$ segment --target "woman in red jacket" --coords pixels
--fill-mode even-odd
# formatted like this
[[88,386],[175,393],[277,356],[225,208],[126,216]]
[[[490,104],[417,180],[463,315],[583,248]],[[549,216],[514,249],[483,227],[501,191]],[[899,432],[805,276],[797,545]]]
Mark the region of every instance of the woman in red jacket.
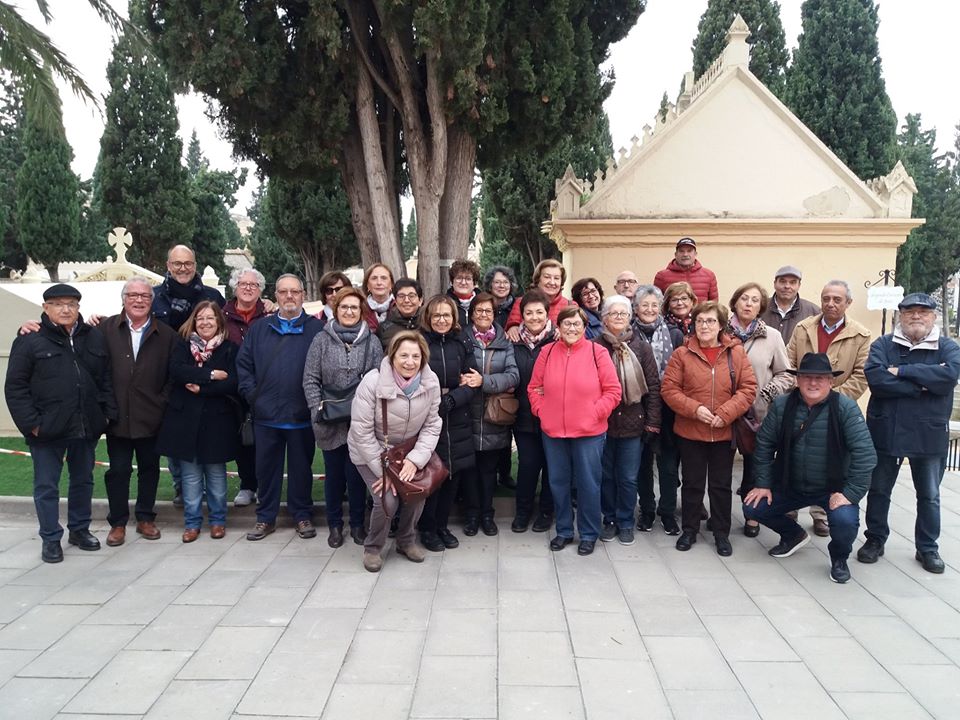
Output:
[[609,354],[604,349],[585,339],[586,317],[580,308],[575,306],[562,309],[558,315],[560,340],[543,348],[536,361],[527,390],[533,415],[539,418],[547,463],[550,487],[555,503],[557,534],[550,543],[551,550],[560,550],[572,542],[574,537],[571,489],[575,483],[577,490],[577,524],[580,537],[579,554],[588,555],[593,552],[601,524],[600,492],[602,457],[609,415],[620,402],[621,386]]
[[[547,259],[538,263],[533,273],[530,289],[536,288],[544,292],[549,299],[548,316],[554,326],[558,326],[558,315],[560,311],[569,306],[577,307],[576,303],[563,297],[561,293],[566,277],[566,271],[561,262],[554,259]],[[508,339],[515,343],[520,341],[519,327],[521,323],[520,303],[515,302],[507,319],[505,329]]]
[[677,550],[688,551],[696,541],[701,519],[705,486],[709,485],[710,527],[714,533],[717,553],[722,556],[732,555],[729,533],[731,524],[732,466],[735,449],[732,444],[731,424],[750,408],[755,399],[757,387],[755,375],[742,345],[723,333],[728,321],[728,309],[714,301],[699,304],[692,312],[695,333],[671,357],[661,382],[661,397],[675,412],[674,430],[680,451],[682,471],[681,501],[682,533],[676,544]]

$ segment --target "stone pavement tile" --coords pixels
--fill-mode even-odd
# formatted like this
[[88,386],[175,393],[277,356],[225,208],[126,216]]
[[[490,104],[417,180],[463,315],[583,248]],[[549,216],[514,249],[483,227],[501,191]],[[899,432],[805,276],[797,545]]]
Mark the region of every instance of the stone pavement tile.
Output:
[[301,604],[307,592],[307,587],[286,587],[252,586],[234,607],[223,619],[220,624],[226,626],[286,626]]
[[935,638],[929,638],[931,643],[956,665],[960,665],[960,639],[954,638]]
[[0,623],[10,623],[36,605],[42,602],[56,592],[56,588],[45,586],[27,586],[7,585],[0,587]]
[[568,686],[577,686],[578,681],[570,639],[567,633],[553,632],[501,632],[499,640],[499,685]]
[[193,717],[209,720],[225,720],[230,718],[240,699],[248,686],[248,682],[244,680],[188,680],[173,680],[144,717],[144,720],[180,720]]
[[425,632],[382,631],[378,630],[360,630],[355,635],[342,666],[338,681],[346,683],[362,683],[369,681],[384,683],[411,684],[416,682],[418,668],[425,638]]
[[681,582],[681,586],[685,589],[690,603],[694,609],[701,617],[715,615],[730,615],[734,616],[761,615],[760,611],[749,595],[742,588],[733,576],[712,578],[711,577]]
[[239,714],[284,714],[298,716],[319,717],[339,671],[339,658],[331,659],[324,655],[313,655],[307,661],[301,653],[272,652],[268,657],[237,708]]
[[136,582],[138,577],[142,572],[142,568],[138,571],[125,570],[105,571],[102,563],[87,576],[79,579],[61,589],[45,601],[51,604],[80,604],[101,605],[107,602],[123,589]]
[[464,572],[444,570],[440,574],[436,590],[435,602],[437,607],[446,608],[496,608],[498,603],[497,592],[497,573],[482,573]]
[[790,642],[806,665],[813,673],[828,692],[870,692],[885,693],[902,692],[903,690],[890,674],[853,638],[794,638]]
[[497,641],[498,637],[496,609],[451,609],[441,608],[433,610],[429,622],[424,650],[424,655],[461,655],[474,656],[497,655]]
[[[849,615],[868,616],[866,615],[885,616],[893,615],[893,611],[872,593],[856,581],[858,576],[854,576],[854,581],[841,585],[833,583],[812,583],[805,590],[829,613],[835,617]],[[863,566],[851,560],[849,564],[852,572],[862,569],[858,575],[863,573]]]
[[253,585],[269,585],[275,587],[293,587],[312,588],[327,562],[323,558],[301,557],[287,557],[277,556]]
[[831,696],[844,712],[849,720],[930,720],[931,716],[912,696],[906,693],[844,692],[834,692]]
[[[545,557],[549,551],[548,544],[550,535],[546,533],[535,533],[529,530],[524,533],[515,533],[511,531],[502,532],[499,536],[499,555],[501,559],[516,560],[525,557]],[[509,530],[504,525],[503,530]]]
[[0,588],[24,573],[24,570],[19,568],[0,568]]
[[0,553],[5,551],[20,544],[27,538],[32,538],[36,536],[36,523],[30,519],[17,526],[13,526],[0,528]]
[[567,632],[567,625],[559,593],[555,590],[500,590],[499,595],[499,630],[504,632],[519,631],[548,631]]
[[195,651],[201,646],[226,613],[231,609],[227,606],[205,606],[169,605],[127,645],[126,649],[143,650]]
[[726,720],[759,720],[756,710],[745,692],[741,689],[734,690],[667,690],[666,695],[675,720],[703,720],[703,718],[722,718]]
[[796,654],[781,636],[763,616],[709,616],[702,619],[726,661],[795,661],[799,659]]
[[730,571],[716,553],[713,544],[713,538],[701,533],[698,537],[698,541],[689,552],[678,552],[673,544],[661,548],[660,557],[681,585],[702,578],[729,577]]
[[0,650],[0,687],[17,674],[19,670],[27,665],[40,654],[40,650]]
[[[616,576],[609,562],[600,559],[604,556],[595,554],[588,557],[579,557],[568,548],[568,558],[557,558],[558,574],[562,599],[566,609],[600,612],[626,612],[628,609],[622,593],[613,591],[617,586]],[[570,564],[570,558],[580,562],[580,568]],[[611,590],[604,591],[605,587]]]
[[47,720],[54,717],[68,701],[80,691],[86,681],[81,679],[25,678],[13,678],[0,689],[0,714],[6,718],[22,718],[32,720]]
[[367,573],[365,574],[378,576],[377,587],[382,589],[399,590],[435,590],[441,570],[442,560],[441,554],[427,552],[427,558],[423,563],[419,564],[412,563],[397,556],[397,562],[385,563],[383,568],[378,574]]
[[196,579],[176,600],[176,604],[205,605],[232,605],[237,603],[250,585],[255,581],[260,574],[258,570],[218,570],[212,567]]
[[544,687],[513,685],[500,685],[500,711],[497,716],[498,720],[583,720],[586,716],[583,709],[583,699],[580,695],[580,688],[570,687]]
[[700,618],[686,598],[669,595],[628,596],[627,601],[642,637],[650,635],[661,636],[706,636],[707,632]]
[[773,560],[769,556],[765,556],[765,560],[761,562],[737,563],[728,563],[727,567],[731,574],[749,595],[803,595],[807,590],[801,586],[792,575],[785,570],[782,564]]
[[[135,526],[131,524],[127,529],[126,541],[124,545],[114,548],[106,547],[105,542],[102,551],[106,553],[106,559],[101,566],[101,570],[114,572],[124,570],[133,570],[142,573],[147,569],[153,567],[176,550],[178,546],[171,543],[145,540],[136,534]],[[161,532],[170,533],[175,533],[179,539],[179,528],[163,527]]]
[[52,645],[76,625],[85,619],[94,610],[94,606],[38,605],[0,629],[0,648],[13,649],[28,649],[43,650]]
[[323,720],[341,720],[345,718],[377,718],[377,720],[407,720],[411,707],[414,688],[413,684],[406,685],[392,684],[351,684],[338,681],[333,687],[322,715]]
[[957,718],[960,706],[960,668],[953,665],[889,665],[888,669],[926,711],[937,718]]
[[883,594],[879,594],[878,599],[883,602],[900,617],[909,624],[919,633],[925,637],[947,637],[960,638],[960,613],[941,599],[931,596],[905,598]]
[[56,643],[31,663],[16,674],[21,677],[90,678],[97,674],[142,629],[139,625],[107,626],[79,625],[75,627]]
[[337,655],[341,660],[346,654],[360,623],[363,611],[359,609],[345,609],[301,608],[293,618],[275,647],[276,652],[292,652],[311,653],[322,647],[326,655]]
[[533,557],[509,557],[501,556],[499,567],[499,582],[498,586],[500,590],[545,590],[556,589],[558,585],[555,565],[550,557],[541,554]]
[[378,587],[372,594],[361,621],[361,627],[365,630],[382,630],[425,631],[430,613],[434,592],[422,590],[404,590],[380,591]]
[[671,719],[672,715],[652,664],[648,661],[637,660],[577,658],[576,662],[586,715],[591,718],[643,717],[646,720]]
[[477,536],[469,538],[462,535],[461,528],[456,528],[452,530],[460,539],[461,543],[459,547],[442,553],[442,571],[475,572],[497,572],[499,559],[498,549],[499,547],[497,537],[490,538]]
[[866,567],[854,561],[851,565],[851,572],[856,581],[876,596],[892,596],[902,598],[918,598],[929,597],[929,593],[918,580],[923,571],[915,560],[917,579],[911,577],[884,557],[880,562]]
[[269,627],[216,627],[203,644],[193,655],[176,677],[183,680],[196,679],[229,680],[234,679],[251,679],[256,675],[265,659],[272,650],[283,630],[279,628]]
[[185,652],[149,651],[122,651],[63,708],[66,713],[122,713],[135,714],[147,712],[191,655]]
[[421,662],[410,714],[410,718],[497,718],[497,662],[495,657],[434,657],[424,656]]
[[11,584],[16,585],[40,585],[56,587],[60,588],[88,575],[105,559],[103,552],[86,552],[82,555],[68,555],[66,537],[63,541],[65,561],[57,564],[40,563],[35,567],[16,578]]
[[85,624],[112,625],[124,624],[137,625],[145,625],[151,622],[173,601],[183,592],[182,586],[147,586],[136,584],[126,588],[94,612],[85,620]]
[[[318,543],[312,544],[305,541],[299,541],[291,544],[285,548],[279,557],[296,557],[313,558],[319,563],[324,563],[322,573],[367,573],[362,564],[363,547],[355,545],[352,540],[338,549],[329,548],[325,539]],[[393,543],[391,539],[382,551],[382,556],[385,562],[394,552]],[[323,546],[329,551],[326,555],[309,554],[307,549]]]
[[377,582],[379,574],[366,572],[349,572],[324,570],[302,604],[302,608],[365,608]]
[[54,716],[54,720],[142,720],[143,715],[133,715],[125,714],[121,715],[111,714],[81,714],[65,713]]
[[649,660],[634,619],[630,613],[596,613],[577,611],[567,611],[567,615],[574,656],[578,658],[590,658],[613,659],[625,661]]
[[653,561],[614,561],[613,566],[623,594],[629,597],[640,597],[650,595],[664,596],[669,595],[685,596],[685,592],[669,569],[660,559]]
[[903,620],[897,617],[857,616],[841,617],[844,626],[857,641],[879,662],[887,668],[894,664],[945,664],[950,661],[926,639],[921,636]]
[[644,533],[637,531],[635,535],[635,543],[627,547],[614,542],[602,544],[611,562],[615,564],[622,562],[662,563],[662,548],[668,545],[672,548],[677,538],[671,538],[663,533],[661,526],[657,525],[652,533]]
[[740,687],[711,637],[645,637],[644,640],[664,690],[732,690]]
[[178,585],[185,586],[191,584],[211,566],[216,559],[214,555],[185,555],[174,553],[165,557],[146,571],[138,581],[138,584],[149,585]]
[[40,557],[41,551],[41,544],[39,538],[35,535],[36,531],[34,528],[31,532],[33,536],[7,548],[0,553],[0,568],[9,569],[29,570],[35,568],[42,562]]
[[266,569],[279,553],[283,547],[275,543],[265,544],[261,541],[253,542],[244,541],[235,543],[224,552],[214,564],[213,569],[220,571],[249,571],[253,570],[262,571]]
[[826,720],[844,720],[844,714],[803,663],[797,662],[736,662],[731,664],[736,675],[763,720],[796,720],[798,713],[798,699],[802,698],[803,716]]
[[812,598],[808,596],[764,596],[760,595],[753,598],[767,618],[785,638],[806,637],[842,637],[848,634],[840,624]]

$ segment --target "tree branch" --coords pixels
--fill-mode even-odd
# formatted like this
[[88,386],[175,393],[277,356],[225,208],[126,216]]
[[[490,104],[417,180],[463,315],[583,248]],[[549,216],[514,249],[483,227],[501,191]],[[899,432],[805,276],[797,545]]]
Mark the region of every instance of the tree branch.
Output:
[[401,107],[399,98],[394,90],[374,66],[367,52],[368,48],[366,33],[360,34],[359,30],[360,20],[356,17],[357,3],[348,1],[343,3],[345,7],[351,32],[354,37],[357,54],[363,66],[391,104],[398,109]]

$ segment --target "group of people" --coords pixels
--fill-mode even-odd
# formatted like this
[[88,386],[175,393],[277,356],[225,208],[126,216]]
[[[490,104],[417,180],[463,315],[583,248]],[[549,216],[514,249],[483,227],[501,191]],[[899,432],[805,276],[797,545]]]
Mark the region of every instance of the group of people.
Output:
[[[548,546],[557,552],[578,540],[577,553],[591,555],[597,541],[630,543],[659,523],[681,552],[693,549],[705,519],[718,555],[731,556],[733,469],[736,452],[744,458],[739,490],[748,538],[767,526],[781,537],[769,554],[787,558],[810,540],[795,511],[809,506],[816,535],[829,536],[830,577],[841,584],[850,578],[847,560],[859,530],[859,502],[866,496],[866,541],[856,555],[865,564],[883,556],[891,492],[904,458],[909,459],[917,495],[916,558],[928,572],[944,572],[938,549],[940,484],[945,468],[953,394],[960,371],[960,347],[938,331],[935,300],[919,292],[904,297],[894,332],[877,339],[846,313],[854,299],[846,281],[827,282],[817,305],[801,298],[802,271],[790,265],[776,271],[771,296],[760,282],[745,283],[721,305],[716,275],[700,263],[694,238],[679,239],[673,260],[646,285],[630,269],[619,273],[608,296],[597,278],[579,278],[565,298],[566,270],[558,260],[542,260],[522,293],[511,268],[457,260],[449,268],[450,289],[427,299],[416,280],[395,278],[390,268],[374,263],[357,289],[343,272],[329,272],[319,281],[324,307],[315,317],[304,310],[304,286],[295,274],[276,278],[274,303],[261,298],[266,279],[254,268],[233,273],[231,301],[201,283],[192,250],[180,245],[169,250],[166,279],[156,289],[143,277],[126,281],[119,315],[83,320],[78,288],[58,283],[45,291],[41,322],[25,324],[11,351],[5,389],[8,406],[33,455],[35,499],[45,562],[62,561],[58,484],[65,455],[69,466],[68,542],[88,551],[100,548],[90,529],[94,448],[103,432],[107,439],[108,546],[125,542],[133,458],[137,458],[136,532],[146,539],[159,539],[155,506],[161,456],[165,456],[184,508],[183,543],[200,536],[205,498],[210,538],[223,538],[227,519],[226,462],[236,460],[241,483],[234,505],[257,504],[250,542],[275,532],[285,476],[287,509],[301,538],[315,538],[312,465],[316,447],[324,454],[327,543],[336,548],[345,542],[344,499],[350,540],[364,546],[363,567],[377,572],[390,536],[398,552],[413,562],[460,545],[449,523],[455,503],[462,502],[465,536],[498,534],[493,499],[498,483],[515,487],[514,533],[555,531]],[[400,499],[398,492],[436,453],[449,475],[434,494]],[[404,442],[411,446],[395,477],[384,470],[383,451]],[[856,402],[870,388],[866,422]],[[511,481],[512,448],[516,449],[516,482]]]

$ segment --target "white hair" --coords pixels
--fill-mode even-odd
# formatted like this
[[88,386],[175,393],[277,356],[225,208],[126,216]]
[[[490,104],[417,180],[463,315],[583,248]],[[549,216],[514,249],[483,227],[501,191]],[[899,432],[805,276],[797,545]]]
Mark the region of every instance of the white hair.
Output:
[[630,299],[623,295],[617,294],[606,297],[602,306],[601,316],[604,317],[613,310],[613,306],[618,305],[622,306],[626,309],[628,313],[632,313],[632,307]]
[[254,275],[256,279],[261,292],[266,288],[266,281],[264,275],[254,268],[239,268],[233,270],[228,283],[231,289],[235,291],[239,282],[244,275],[249,273]]
[[831,286],[841,286],[845,288],[846,299],[849,301],[853,301],[853,295],[850,287],[848,283],[844,280],[839,279],[829,280],[826,284],[825,282],[824,288]]
[[125,297],[128,291],[129,286],[133,284],[141,284],[145,285],[149,288],[152,300],[154,293],[153,285],[147,277],[139,276],[133,276],[126,281],[123,286],[121,292],[121,300]]

